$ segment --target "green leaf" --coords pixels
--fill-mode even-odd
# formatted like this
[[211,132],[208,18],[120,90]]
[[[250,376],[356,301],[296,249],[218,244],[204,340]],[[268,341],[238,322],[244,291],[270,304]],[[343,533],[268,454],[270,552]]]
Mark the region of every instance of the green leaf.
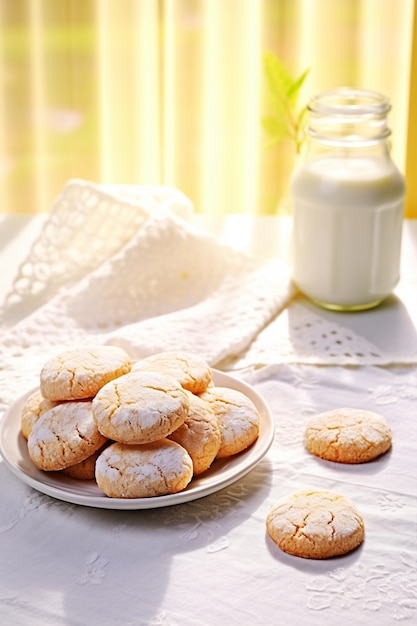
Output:
[[289,92],[288,91],[288,96],[289,98],[293,103],[295,106],[299,93],[299,92],[307,77],[311,69],[307,69],[293,82]]
[[284,138],[288,136],[287,126],[283,120],[279,118],[270,115],[262,118],[262,125],[267,134],[275,141],[279,141]]
[[266,116],[262,120],[263,127],[273,143],[277,143],[288,137],[293,141],[298,154],[305,137],[304,115],[307,107],[302,108],[298,113],[297,108],[297,102],[299,93],[310,70],[305,70],[299,77],[293,80],[282,61],[277,56],[270,52],[266,52],[263,59],[264,63],[264,69],[270,96],[273,115]]
[[286,97],[292,86],[293,82],[282,61],[273,54],[268,52],[264,54],[264,67],[269,89],[271,95],[279,100],[281,100]]

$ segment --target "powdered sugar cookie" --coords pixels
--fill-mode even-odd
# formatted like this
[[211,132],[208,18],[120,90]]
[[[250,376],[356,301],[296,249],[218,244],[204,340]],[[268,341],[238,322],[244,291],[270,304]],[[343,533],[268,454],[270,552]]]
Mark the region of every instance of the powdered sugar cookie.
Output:
[[285,552],[299,557],[315,559],[323,559],[347,553],[361,544],[365,535],[364,521],[354,504],[347,497],[328,491],[309,491],[305,490],[291,495],[281,502],[271,507],[266,520],[267,531],[272,540]]
[[118,443],[113,443],[102,452],[96,462],[96,481],[101,490],[110,497],[123,498],[141,498],[158,496],[176,493],[182,491],[192,479],[193,471],[192,460],[184,448],[175,442],[167,439],[163,439],[156,442],[140,445],[129,445]]
[[162,352],[145,358],[134,364],[133,371],[158,371],[172,376],[179,381],[183,388],[195,394],[203,393],[212,381],[212,371],[208,363],[196,355],[186,352],[180,351],[178,352]]
[[217,454],[217,458],[227,457],[238,453],[246,449],[257,439],[259,434],[260,416],[254,404],[246,395],[239,391],[234,389],[223,387],[216,386],[208,388],[200,397],[204,401],[208,402],[218,419],[221,441],[219,450]]
[[183,424],[170,435],[169,439],[175,441],[184,447],[191,457],[193,464],[194,475],[198,475],[208,469],[214,460],[220,448],[220,444],[221,440],[218,420],[208,402],[205,401],[188,391],[189,401],[189,408],[188,415]]
[[312,418],[307,424],[304,435],[306,448],[313,454],[325,460],[351,464],[368,462],[389,450],[392,443],[392,434],[388,424],[383,416],[371,411],[352,408],[342,408],[319,414]]
[[127,444],[139,444],[148,443],[166,437],[184,422],[188,414],[189,402],[187,393],[174,378],[157,372],[135,371],[116,379],[106,384],[97,394],[92,403],[93,415],[99,430],[102,434],[110,439]]
[[92,454],[106,442],[106,438],[99,432],[92,415],[91,406],[91,401],[85,400],[62,403],[45,412],[34,424],[28,440],[28,450],[30,457],[38,468],[47,471],[56,471],[80,462]]
[[27,440],[31,432],[33,425],[41,416],[44,413],[51,408],[53,408],[58,403],[44,398],[39,390],[29,395],[24,403],[21,414],[21,430],[23,437]]
[[107,442],[106,444],[82,461],[73,465],[67,467],[62,470],[63,473],[72,478],[79,480],[95,480],[95,469],[96,461],[98,457],[107,445],[109,445],[113,442]]
[[106,345],[86,347],[65,351],[50,359],[43,367],[40,374],[40,389],[43,396],[53,401],[82,399],[94,397],[101,387],[111,380],[129,372],[131,368],[131,360],[127,353],[120,348]]

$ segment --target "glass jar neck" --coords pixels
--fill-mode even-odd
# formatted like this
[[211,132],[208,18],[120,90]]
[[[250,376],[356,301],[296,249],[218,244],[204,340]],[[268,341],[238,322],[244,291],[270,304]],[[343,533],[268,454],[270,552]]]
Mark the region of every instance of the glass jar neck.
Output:
[[390,158],[390,143],[388,138],[375,140],[371,140],[359,139],[355,141],[339,139],[330,139],[309,135],[302,152],[302,156],[306,159],[319,158],[327,156],[349,158],[377,158]]
[[386,146],[390,131],[387,120],[388,113],[391,107],[389,102],[385,96],[375,92],[345,87],[322,92],[312,98],[308,106],[309,120],[307,134],[310,139],[319,141],[323,146],[343,147]]

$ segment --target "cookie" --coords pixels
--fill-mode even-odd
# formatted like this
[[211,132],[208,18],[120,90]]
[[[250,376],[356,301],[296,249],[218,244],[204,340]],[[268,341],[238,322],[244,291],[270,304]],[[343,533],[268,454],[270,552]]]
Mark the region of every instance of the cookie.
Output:
[[196,355],[186,352],[162,352],[145,358],[134,364],[133,371],[158,371],[172,376],[179,381],[183,388],[195,394],[203,393],[212,381],[212,371],[209,365],[201,358]]
[[131,368],[131,360],[127,353],[120,348],[112,346],[93,346],[64,351],[50,359],[43,367],[40,374],[40,389],[43,396],[48,399],[55,401],[84,399],[94,397],[101,387],[111,380],[129,372]]
[[148,443],[166,437],[184,422],[188,414],[189,402],[187,393],[174,378],[157,372],[136,371],[131,372],[108,383],[99,391],[93,400],[92,405],[93,414],[98,428],[103,435],[115,441],[128,444],[139,444]]
[[208,402],[218,419],[221,440],[219,450],[215,458],[222,458],[236,454],[246,449],[257,439],[259,434],[260,418],[258,411],[252,401],[244,394],[240,391],[225,387],[215,386],[207,389],[204,393],[199,396],[202,400]]
[[181,426],[169,435],[169,439],[175,441],[184,447],[192,458],[194,475],[198,475],[207,470],[211,465],[216,457],[219,450],[221,441],[219,424],[217,418],[209,404],[191,392],[187,392],[189,399],[189,408],[188,415]]
[[364,539],[365,533],[364,521],[354,504],[347,497],[328,491],[309,491],[305,490],[291,495],[281,502],[271,507],[266,520],[267,531],[270,537],[282,551],[295,556],[312,559],[323,559],[344,554],[358,547]]
[[34,424],[41,416],[44,413],[51,408],[53,408],[58,403],[44,398],[39,389],[33,393],[29,395],[23,405],[21,413],[21,430],[23,437],[27,440],[32,430]]
[[319,414],[312,418],[307,424],[304,435],[306,449],[314,455],[329,461],[351,464],[364,463],[372,460],[390,449],[392,442],[392,434],[389,426],[384,417],[377,413],[366,410],[350,408],[342,408]]
[[38,468],[47,471],[57,471],[80,462],[91,455],[105,443],[107,439],[99,432],[92,415],[91,400],[81,400],[59,404],[44,413],[34,424],[28,440],[28,448],[29,456]]
[[95,480],[95,469],[96,461],[98,457],[107,445],[110,445],[111,442],[107,442],[104,446],[99,449],[82,461],[73,465],[67,467],[62,470],[62,473],[72,478],[79,480]]
[[172,494],[182,491],[192,479],[193,471],[192,460],[184,448],[175,442],[167,439],[163,439],[156,442],[140,445],[127,445],[116,442],[112,444],[101,453],[96,462],[96,480],[99,487],[107,496],[118,498],[144,498]]

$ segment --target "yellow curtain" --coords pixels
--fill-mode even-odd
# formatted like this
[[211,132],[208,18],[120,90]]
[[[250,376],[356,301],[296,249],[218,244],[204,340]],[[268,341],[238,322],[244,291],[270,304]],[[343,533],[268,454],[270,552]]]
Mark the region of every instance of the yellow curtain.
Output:
[[340,85],[361,86],[385,93],[392,102],[393,157],[402,171],[406,171],[409,190],[408,216],[417,217],[416,192],[416,94],[411,81],[412,72],[416,83],[416,38],[414,0],[0,0],[0,211],[19,213],[46,211],[69,178],[83,178],[99,182],[138,184],[164,184],[176,186],[190,197],[197,211],[212,214],[239,213],[274,214],[288,184],[295,156],[289,141],[268,149],[260,118],[269,110],[262,59],[265,50],[276,53],[294,76],[311,68],[300,97],[303,102],[319,90]]
[[409,218],[417,218],[417,120],[417,8],[416,5],[414,9],[413,24],[412,61],[410,76],[410,84],[408,124],[408,137],[406,155],[406,167],[405,165],[407,188],[405,215]]

